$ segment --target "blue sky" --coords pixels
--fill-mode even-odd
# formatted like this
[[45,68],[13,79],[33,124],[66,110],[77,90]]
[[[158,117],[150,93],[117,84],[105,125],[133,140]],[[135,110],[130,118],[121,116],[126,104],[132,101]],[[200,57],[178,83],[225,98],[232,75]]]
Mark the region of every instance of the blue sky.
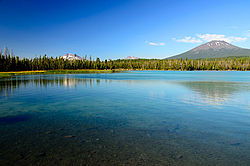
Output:
[[214,39],[225,40],[235,45],[250,49],[250,24],[249,20],[250,16],[250,1],[246,0],[142,0],[73,0],[69,1],[55,0],[28,0],[24,1],[18,0],[0,0],[0,48],[7,46],[13,49],[15,54],[22,57],[33,57],[46,54],[49,56],[59,56],[69,53],[75,53],[80,56],[89,55],[103,59],[113,59],[124,58],[128,56],[134,56],[142,58],[164,58],[181,53],[201,44]]

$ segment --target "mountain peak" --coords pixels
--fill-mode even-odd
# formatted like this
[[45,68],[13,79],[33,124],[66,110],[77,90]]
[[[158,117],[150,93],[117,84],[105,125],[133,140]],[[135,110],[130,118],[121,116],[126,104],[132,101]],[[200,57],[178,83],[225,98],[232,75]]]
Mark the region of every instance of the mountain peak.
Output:
[[176,59],[185,58],[192,59],[211,58],[216,58],[238,56],[250,56],[250,49],[246,49],[235,46],[225,41],[217,40],[213,40],[211,41],[206,43],[192,49],[188,51],[183,53],[169,58],[170,59]]
[[129,56],[124,59],[140,59],[138,57],[130,56]]
[[208,42],[197,47],[191,50],[190,51],[194,52],[206,50],[212,49],[216,51],[222,49],[239,49],[239,47],[233,45],[225,41],[219,40],[213,40],[209,42]]
[[60,57],[63,58],[64,60],[68,59],[66,60],[79,60],[83,59],[79,56],[75,54],[69,53],[68,53],[63,56]]

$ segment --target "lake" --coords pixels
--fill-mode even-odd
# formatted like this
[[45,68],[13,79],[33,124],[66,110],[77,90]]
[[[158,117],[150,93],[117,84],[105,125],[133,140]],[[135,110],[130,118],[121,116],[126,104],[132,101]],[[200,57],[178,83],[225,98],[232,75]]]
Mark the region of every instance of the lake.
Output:
[[223,165],[250,165],[250,72],[222,71],[218,72],[206,71],[201,72],[193,71],[133,71],[125,73],[99,74],[38,75],[15,76],[0,79],[0,165],[47,165],[105,165],[109,166],[114,165]]

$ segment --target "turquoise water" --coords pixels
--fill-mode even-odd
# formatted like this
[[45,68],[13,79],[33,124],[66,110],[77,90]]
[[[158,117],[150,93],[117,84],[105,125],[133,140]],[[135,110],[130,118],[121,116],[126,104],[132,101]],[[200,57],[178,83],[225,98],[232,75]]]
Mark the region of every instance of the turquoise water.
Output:
[[97,74],[42,75],[20,76],[0,79],[0,165],[115,165],[242,165],[250,165],[250,72],[195,72],[173,71],[136,71],[127,73]]

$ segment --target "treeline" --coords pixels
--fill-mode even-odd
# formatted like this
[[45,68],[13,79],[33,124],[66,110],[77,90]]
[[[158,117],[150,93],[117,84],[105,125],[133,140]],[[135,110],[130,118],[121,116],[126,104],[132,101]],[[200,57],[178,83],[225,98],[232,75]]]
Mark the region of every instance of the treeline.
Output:
[[4,53],[0,52],[0,71],[21,71],[42,70],[53,70],[74,69],[114,69],[113,65],[113,61],[111,60],[100,61],[100,59],[99,58],[95,59],[96,60],[91,59],[91,56],[87,59],[86,55],[82,60],[65,60],[62,58],[57,58],[49,57],[46,55],[38,57],[32,58],[34,59],[22,58],[22,59],[7,52],[7,54],[5,50]]
[[250,70],[250,57],[230,57],[232,58],[212,59],[201,59],[197,60],[185,59],[173,59],[169,60],[165,59],[166,60],[150,59],[128,60],[117,60],[114,62],[116,70],[117,69],[131,69],[152,70],[185,70],[189,71],[196,70],[238,70],[243,71]]
[[65,60],[61,58],[57,58],[49,57],[45,55],[31,59],[25,58],[20,58],[8,52],[4,51],[5,52],[0,52],[0,71],[4,72],[9,71],[20,71],[43,70],[52,70],[75,69],[96,69],[103,70],[112,69],[110,70],[117,69],[140,70],[239,70],[243,71],[250,70],[250,57],[245,57],[235,58],[237,57],[218,59],[202,59],[198,60],[178,59],[165,60],[153,59],[148,59],[126,60],[121,59],[115,60],[106,60],[102,61],[98,58],[92,60],[91,57],[86,57],[81,60]]

